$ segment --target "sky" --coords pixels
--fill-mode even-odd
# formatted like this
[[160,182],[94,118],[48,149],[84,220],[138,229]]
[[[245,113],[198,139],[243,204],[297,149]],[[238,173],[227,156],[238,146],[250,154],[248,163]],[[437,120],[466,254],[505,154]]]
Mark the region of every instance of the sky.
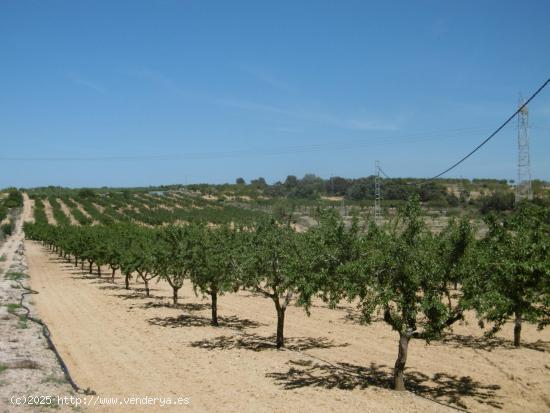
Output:
[[[311,173],[327,178],[332,176],[358,177],[372,175],[376,159],[390,177],[433,177],[473,149],[516,110],[520,94],[528,98],[550,75],[550,1],[535,1],[307,1],[50,1],[0,0],[0,187],[71,186],[137,186],[204,182],[219,183],[263,177],[269,182]],[[516,119],[482,149],[450,173],[446,177],[515,179],[517,158],[517,123]],[[529,106],[532,178],[550,180],[550,85]]]

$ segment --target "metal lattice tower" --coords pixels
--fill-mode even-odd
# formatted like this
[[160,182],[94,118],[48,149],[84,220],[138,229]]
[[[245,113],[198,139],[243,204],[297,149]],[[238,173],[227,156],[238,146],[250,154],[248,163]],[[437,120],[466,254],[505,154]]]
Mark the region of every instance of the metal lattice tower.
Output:
[[375,189],[374,218],[376,226],[381,224],[381,202],[380,179],[380,162],[375,160]]
[[[524,199],[531,200],[533,196],[532,194],[531,179],[530,156],[528,126],[528,109],[526,105],[518,112],[518,172],[516,186],[515,202],[517,203]],[[520,107],[524,104],[524,100],[520,97]]]

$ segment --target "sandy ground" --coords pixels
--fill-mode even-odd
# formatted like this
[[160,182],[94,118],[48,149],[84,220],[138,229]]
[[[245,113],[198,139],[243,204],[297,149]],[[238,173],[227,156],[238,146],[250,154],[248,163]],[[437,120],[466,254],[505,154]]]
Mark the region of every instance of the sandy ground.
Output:
[[[27,273],[27,266],[23,243],[22,220],[18,218],[14,233],[0,247],[0,254],[5,258],[0,263],[0,408],[0,412],[11,412],[9,413],[51,411],[54,406],[56,411],[65,412],[76,411],[70,406],[61,406],[57,404],[57,396],[69,396],[74,394],[70,386],[65,379],[62,371],[52,351],[48,348],[47,343],[41,332],[41,327],[29,320],[19,317],[25,313],[22,309],[9,307],[18,304],[23,291],[18,283],[6,277],[10,272]],[[49,406],[40,406],[24,404],[17,405],[17,400],[11,397],[28,397],[53,396],[50,400],[44,398],[36,400],[43,403],[47,402]],[[24,298],[24,303],[31,311],[31,315],[37,317],[32,295]],[[31,204],[27,197],[22,215],[24,219],[31,220]],[[28,279],[23,278],[20,283],[28,287]]]
[[55,225],[58,223],[57,222],[53,214],[53,209],[48,199],[44,198],[42,201],[44,206],[44,210],[49,224]]
[[57,202],[58,202],[62,211],[67,217],[72,225],[79,225],[79,223],[72,214],[70,208],[59,198],[57,198]]
[[[182,291],[179,308],[170,308],[170,290],[162,283],[155,285],[152,298],[145,298],[140,284],[133,284],[130,291],[123,290],[119,277],[114,284],[88,276],[47,252],[37,243],[25,242],[32,286],[41,293],[34,298],[39,314],[48,324],[59,348],[74,378],[81,387],[90,387],[101,396],[151,396],[190,397],[191,403],[174,411],[260,411],[330,412],[339,411],[386,412],[397,411],[424,412],[456,411],[445,404],[473,411],[539,412],[550,411],[550,398],[545,395],[550,387],[550,335],[548,331],[538,332],[531,325],[524,328],[525,347],[516,351],[511,345],[511,326],[506,326],[501,335],[492,340],[483,339],[474,321],[457,327],[445,341],[427,345],[418,340],[410,345],[407,374],[408,388],[416,392],[398,393],[388,389],[392,366],[396,358],[397,336],[381,321],[369,326],[360,325],[353,307],[343,306],[333,311],[320,304],[313,308],[311,317],[307,317],[300,308],[288,308],[286,321],[287,351],[278,351],[271,346],[275,325],[275,312],[271,301],[245,292],[223,296],[220,300],[221,328],[209,326],[208,300],[195,297],[188,284]],[[152,407],[140,409],[119,407],[93,408],[97,411],[173,411],[166,408]]]

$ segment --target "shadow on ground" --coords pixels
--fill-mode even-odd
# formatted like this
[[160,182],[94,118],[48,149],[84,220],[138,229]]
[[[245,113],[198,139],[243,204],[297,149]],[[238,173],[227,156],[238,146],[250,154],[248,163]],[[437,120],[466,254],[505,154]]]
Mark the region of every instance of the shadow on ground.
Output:
[[201,311],[205,310],[210,309],[210,305],[201,303],[178,303],[175,307],[172,302],[168,301],[164,301],[162,302],[149,302],[142,305],[141,308],[145,309],[154,308],[171,308],[180,309],[186,311]]
[[123,285],[119,285],[110,283],[109,284],[100,286],[98,288],[102,290],[125,290],[125,288]]
[[[489,351],[500,348],[509,349],[515,349],[512,340],[508,340],[500,337],[491,337],[483,336],[479,337],[467,335],[447,334],[440,342],[447,345],[450,345],[456,348],[465,347]],[[522,342],[520,347],[543,352],[550,352],[550,342],[541,340],[537,340],[536,342]]]
[[[113,296],[119,297],[125,300],[130,299],[143,299],[162,298],[164,297],[159,296],[155,296],[151,292],[149,296],[146,295],[145,288],[132,288],[128,290],[123,289],[129,293],[115,294]],[[151,288],[150,287],[150,292],[155,291],[155,289]]]
[[[291,366],[288,371],[279,373],[267,373],[267,377],[271,378],[285,389],[296,389],[304,387],[320,387],[330,389],[352,390],[357,388],[363,389],[372,386],[391,389],[392,381],[392,373],[386,366],[373,363],[366,367],[345,363],[328,364],[302,360],[288,361]],[[501,409],[502,405],[497,394],[500,386],[480,383],[467,376],[455,376],[444,373],[436,373],[431,377],[416,371],[406,370],[406,385],[408,390],[417,394],[422,397],[444,404],[450,405],[464,409],[468,408],[465,398],[472,398],[479,403],[486,404],[494,408]]]
[[[221,336],[190,343],[191,346],[210,350],[221,349],[225,350],[236,349],[244,349],[254,351],[272,350],[276,348],[276,339],[275,335],[267,337],[254,334],[245,334],[236,336]],[[285,348],[289,350],[297,350],[302,351],[317,348],[321,348],[344,347],[350,345],[347,343],[341,344],[337,344],[325,337],[314,338],[310,337],[290,337],[285,339]]]
[[[146,320],[151,324],[164,327],[200,327],[211,326],[211,318],[193,314],[183,314],[177,317],[157,317]],[[240,331],[249,328],[255,328],[260,326],[262,324],[255,321],[247,319],[243,319],[236,316],[219,316],[218,319],[219,327],[225,327]]]

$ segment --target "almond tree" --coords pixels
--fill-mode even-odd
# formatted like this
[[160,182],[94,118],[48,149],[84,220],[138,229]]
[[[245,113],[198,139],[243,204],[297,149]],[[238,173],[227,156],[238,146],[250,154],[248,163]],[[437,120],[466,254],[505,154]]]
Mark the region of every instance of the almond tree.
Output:
[[192,264],[193,249],[197,238],[195,229],[188,226],[175,226],[171,225],[161,230],[158,239],[159,245],[156,251],[156,262],[155,260],[156,271],[162,279],[166,280],[173,290],[173,305],[176,306],[178,302],[178,292],[182,287],[185,279],[189,277]]
[[374,313],[382,313],[384,321],[390,325],[399,335],[398,352],[394,370],[394,389],[405,390],[404,373],[407,357],[409,341],[413,338],[421,338],[428,341],[438,337],[444,329],[462,317],[461,312],[455,313],[453,309],[443,303],[449,284],[448,273],[445,269],[447,257],[441,254],[437,239],[427,229],[420,215],[420,205],[416,196],[409,201],[399,220],[390,231],[374,230],[359,241],[363,252],[357,260],[352,260],[342,265],[338,275],[342,280],[346,297],[350,300],[358,300],[365,322],[370,323]]
[[479,242],[471,260],[471,272],[464,282],[465,304],[476,310],[482,327],[486,321],[494,324],[489,334],[494,334],[510,319],[514,319],[514,346],[519,347],[521,342],[521,333],[523,321],[537,323],[540,330],[550,322],[550,209],[536,206],[527,202],[518,206],[511,216],[502,216],[490,215],[485,220],[490,229],[485,238]]
[[237,274],[238,270],[237,258],[239,254],[239,245],[241,230],[233,229],[227,224],[219,228],[210,228],[203,226],[196,228],[196,242],[193,249],[192,260],[191,279],[195,292],[199,291],[203,294],[208,294],[211,298],[211,322],[212,326],[218,326],[217,307],[218,295],[228,291],[238,291],[239,285]]
[[277,317],[276,344],[277,348],[284,347],[284,328],[285,312],[291,300],[295,299],[297,303],[307,308],[310,303],[314,290],[308,276],[311,272],[311,268],[307,264],[306,254],[307,248],[303,234],[298,234],[288,225],[284,225],[273,219],[266,219],[255,225],[254,229],[248,236],[243,248],[243,257],[240,261],[242,285],[271,299],[275,306]]
[[128,227],[126,234],[126,247],[122,261],[122,266],[126,279],[126,288],[129,288],[129,280],[133,272],[137,273],[144,283],[147,298],[150,296],[149,282],[158,276],[156,264],[156,248],[158,247],[155,230],[139,227],[134,225]]

